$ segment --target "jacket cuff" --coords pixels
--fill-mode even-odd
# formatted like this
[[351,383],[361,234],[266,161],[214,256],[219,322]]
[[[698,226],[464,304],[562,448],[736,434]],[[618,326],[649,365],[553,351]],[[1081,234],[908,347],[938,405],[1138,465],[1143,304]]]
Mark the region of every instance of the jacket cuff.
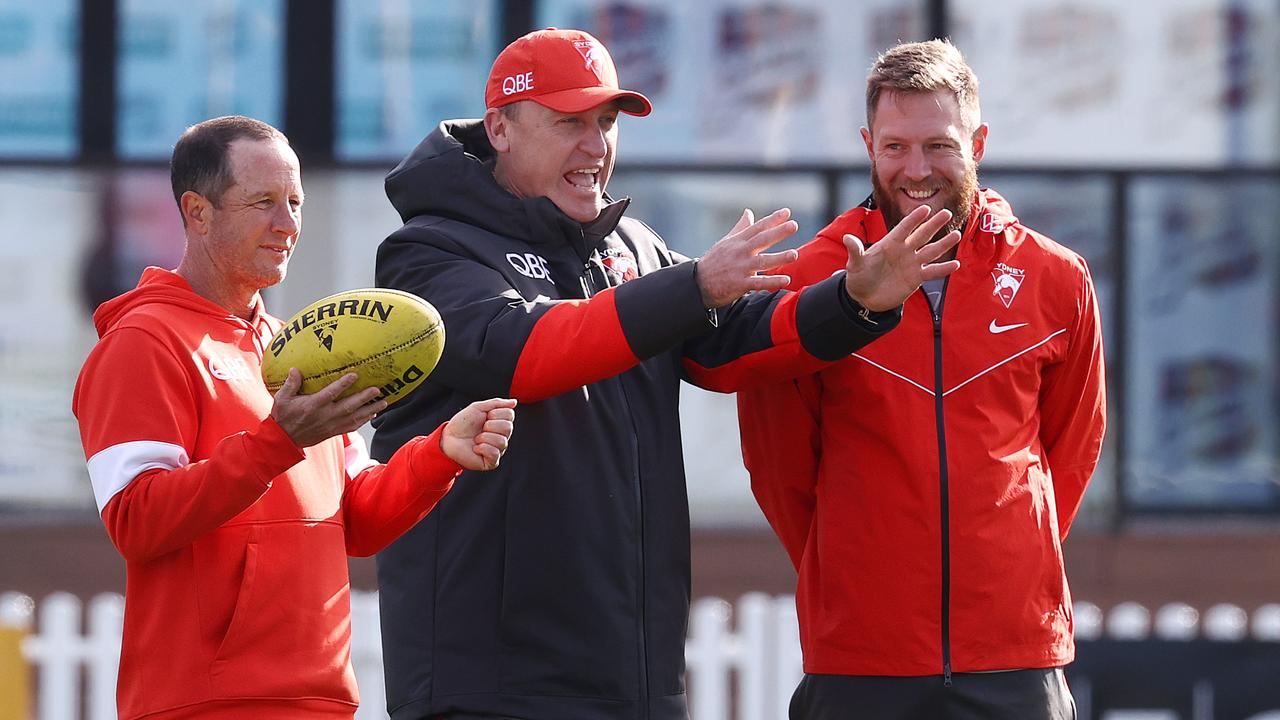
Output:
[[840,274],[841,282],[837,284],[837,292],[846,314],[864,329],[872,333],[881,333],[896,326],[903,314],[903,305],[884,311],[870,311],[851,298],[844,288],[843,281],[844,275]]
[[703,305],[702,296],[696,281],[696,263],[683,262],[647,274],[616,287],[616,306],[620,324],[629,345],[636,356],[643,359],[657,355],[683,340],[711,330],[714,326],[714,317]]
[[260,459],[260,463],[254,463],[259,472],[255,473],[264,486],[269,486],[275,478],[306,458],[305,453],[272,417],[268,416],[262,423],[256,432],[244,434],[244,442],[247,457]]
[[827,279],[813,285],[801,292],[796,311],[797,332],[806,351],[821,360],[834,361],[851,353],[897,326],[902,316],[902,306],[889,311],[875,312],[867,310],[848,297],[844,287],[845,272],[839,272]]
[[384,470],[394,470],[398,476],[407,474],[407,485],[411,486],[415,497],[420,497],[421,493],[442,494],[450,489],[455,479],[463,472],[463,468],[445,454],[442,445],[444,427],[446,423],[442,423],[433,432],[427,435],[415,436],[401,446],[384,465]]
[[442,423],[416,446],[417,450],[410,459],[410,464],[414,477],[418,478],[430,489],[442,492],[451,488],[453,482],[463,472],[463,468],[443,452],[443,436],[446,423]]

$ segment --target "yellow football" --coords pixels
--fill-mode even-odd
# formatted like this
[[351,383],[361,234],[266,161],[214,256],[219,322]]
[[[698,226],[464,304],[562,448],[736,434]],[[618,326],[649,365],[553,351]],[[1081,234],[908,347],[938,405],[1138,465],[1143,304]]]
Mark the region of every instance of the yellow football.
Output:
[[314,393],[349,372],[356,372],[360,378],[347,394],[369,387],[379,387],[385,400],[390,404],[402,398],[426,379],[439,361],[445,342],[444,327],[439,314],[431,304],[411,293],[381,288],[367,288],[346,291],[318,300],[292,316],[274,336],[263,354],[262,373],[267,389],[274,393],[283,385],[290,368],[297,367],[303,376],[302,393]]

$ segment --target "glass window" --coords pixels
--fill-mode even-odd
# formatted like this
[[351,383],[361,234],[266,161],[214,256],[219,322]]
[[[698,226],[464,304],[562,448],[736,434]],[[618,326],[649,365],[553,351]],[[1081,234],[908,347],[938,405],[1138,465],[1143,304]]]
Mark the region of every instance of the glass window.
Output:
[[915,39],[923,35],[923,4],[881,0],[857,3],[802,0],[762,3],[753,2],[673,3],[662,0],[543,0],[536,16],[538,25],[581,28],[600,38],[613,55],[622,86],[644,93],[654,104],[654,112],[646,118],[625,120],[629,127],[623,158],[767,162],[855,160],[863,150],[857,132],[864,119],[864,75],[878,52],[900,38]]
[[0,156],[34,158],[70,158],[78,152],[77,122],[78,112],[78,3],[74,0],[47,0],[23,2],[0,1],[0,112]]
[[1003,140],[991,146],[987,160],[1017,163],[1062,163],[1072,165],[1273,165],[1280,160],[1280,91],[1280,54],[1276,53],[1280,6],[1272,0],[1207,0],[1173,3],[1148,2],[1118,3],[1107,0],[1005,0],[997,13],[983,0],[948,0],[952,36],[981,79],[983,118]]
[[177,137],[191,124],[216,116],[241,113],[280,127],[283,115],[284,69],[284,0],[222,0],[205,3],[175,3],[164,0],[121,0],[119,8],[118,153],[124,158],[167,158]]
[[1280,181],[1269,179],[1146,178],[1135,182],[1132,193],[1128,263],[1126,418],[1127,460],[1125,471],[1126,500],[1134,509],[1232,510],[1255,511],[1280,509],[1277,460],[1277,415],[1280,411],[1280,365],[1278,361],[1280,252],[1275,229],[1280,221]]
[[[655,229],[672,249],[691,257],[700,255],[732,228],[747,207],[759,218],[781,207],[789,207],[800,228],[796,236],[775,246],[775,250],[798,246],[809,239],[829,221],[823,217],[825,198],[821,177],[815,173],[795,172],[672,172],[627,168],[617,170],[609,182],[609,193],[615,197],[629,196],[633,199],[627,215],[642,220]],[[630,127],[620,133],[619,148],[630,142]]]
[[0,287],[0,302],[9,310],[0,317],[0,437],[6,438],[0,453],[0,514],[25,515],[34,507],[93,511],[94,501],[75,420],[69,411],[75,379],[95,336],[90,318],[93,308],[84,288],[102,271],[90,249],[107,233],[102,219],[102,196],[94,173],[63,168],[17,169],[0,168],[0,265],[5,271]]
[[338,3],[336,156],[345,160],[400,159],[444,119],[482,116],[484,109],[484,89],[490,67],[497,52],[496,28],[499,24],[495,0],[439,0],[428,3],[412,3],[402,0],[342,0]]

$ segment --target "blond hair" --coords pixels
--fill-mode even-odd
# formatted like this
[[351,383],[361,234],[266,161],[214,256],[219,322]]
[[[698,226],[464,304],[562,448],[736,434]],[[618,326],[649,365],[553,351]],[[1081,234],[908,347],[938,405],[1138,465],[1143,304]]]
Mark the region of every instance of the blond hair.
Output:
[[947,90],[957,99],[967,131],[976,130],[980,122],[978,79],[958,49],[947,40],[936,40],[900,44],[882,53],[873,64],[867,77],[866,106],[868,128],[872,127],[876,108],[883,92],[926,93],[938,90]]

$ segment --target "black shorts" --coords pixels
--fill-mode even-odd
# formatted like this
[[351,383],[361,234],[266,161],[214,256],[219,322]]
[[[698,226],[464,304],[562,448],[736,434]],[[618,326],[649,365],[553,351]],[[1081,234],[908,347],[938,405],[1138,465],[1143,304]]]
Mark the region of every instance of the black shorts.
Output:
[[1076,708],[1061,667],[989,673],[954,673],[951,686],[945,686],[942,676],[906,677],[823,675],[806,674],[792,697],[789,714],[791,720],[1009,720],[1076,720]]

